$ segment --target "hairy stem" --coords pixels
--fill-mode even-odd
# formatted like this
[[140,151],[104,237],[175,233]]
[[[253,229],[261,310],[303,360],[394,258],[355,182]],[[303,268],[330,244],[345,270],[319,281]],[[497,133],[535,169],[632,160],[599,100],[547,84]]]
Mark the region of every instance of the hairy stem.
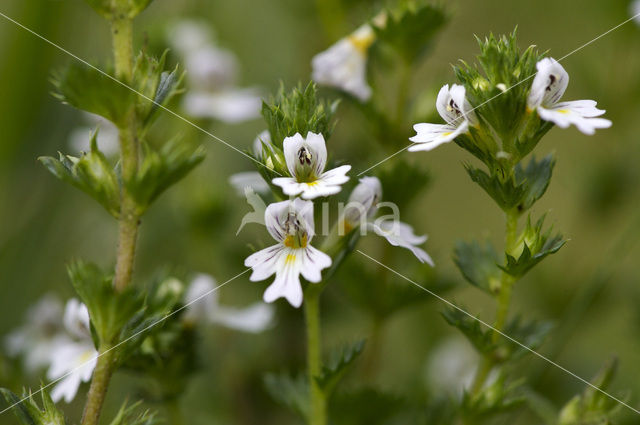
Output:
[[101,411],[107,391],[108,386],[113,370],[113,351],[107,351],[108,348],[99,350],[100,354],[98,358],[96,366],[94,370],[81,421],[82,425],[96,425],[98,424]]
[[321,371],[321,344],[320,321],[319,302],[320,291],[313,290],[306,293],[304,302],[306,329],[307,327],[307,355],[311,405],[310,414],[308,421],[309,425],[327,425],[326,401],[324,393],[317,383],[315,378],[319,376]]
[[[121,190],[121,208],[119,220],[119,232],[114,285],[117,291],[122,291],[130,284],[132,275],[138,228],[139,218],[135,208],[135,203],[124,186]],[[101,411],[106,395],[111,376],[114,370],[114,354],[109,346],[98,349],[100,354],[93,374],[81,422],[82,425],[98,425]],[[133,75],[133,58],[132,19],[116,18],[111,23],[116,77],[130,85]],[[119,137],[121,152],[122,177],[125,181],[137,174],[138,162],[138,156],[137,125],[135,107],[131,106],[125,126],[119,129]]]
[[[506,323],[511,302],[513,285],[515,281],[513,277],[503,271],[501,280],[500,291],[498,295],[498,301],[496,317],[494,328],[498,331],[503,331],[504,327]],[[510,211],[506,213],[506,225],[505,252],[510,253],[514,251],[517,238],[518,213],[515,211]],[[471,394],[477,394],[482,388],[488,376],[495,364],[495,359],[485,355],[474,379],[471,389]],[[500,332],[494,332],[492,336],[493,342],[497,342],[500,337]]]

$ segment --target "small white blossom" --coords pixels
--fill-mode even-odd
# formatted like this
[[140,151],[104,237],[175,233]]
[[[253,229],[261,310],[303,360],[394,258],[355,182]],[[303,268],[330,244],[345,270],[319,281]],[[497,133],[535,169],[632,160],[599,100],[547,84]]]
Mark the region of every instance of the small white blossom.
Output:
[[361,101],[366,101],[371,98],[372,91],[366,80],[367,66],[367,51],[375,39],[375,34],[370,25],[363,25],[350,35],[340,40],[329,48],[315,56],[312,60],[312,79],[319,84],[337,88],[354,96]]
[[426,365],[426,378],[428,387],[435,393],[440,394],[444,393],[458,397],[462,397],[465,390],[468,390],[472,383],[477,366],[478,360],[478,355],[469,344],[467,341],[459,337],[451,337],[438,344],[430,355]]
[[188,71],[187,76],[188,81],[191,88],[201,90],[218,90],[223,87],[231,87],[235,85],[239,67],[235,56],[229,51],[212,45],[208,45],[193,51],[185,55],[185,67]]
[[26,323],[6,336],[4,341],[7,354],[11,357],[23,356],[26,372],[33,373],[49,364],[51,349],[60,343],[60,336],[63,313],[63,306],[59,299],[52,295],[46,295],[33,306],[27,310]]
[[536,110],[541,119],[552,122],[562,128],[566,128],[573,124],[583,133],[589,135],[594,134],[596,129],[611,127],[611,121],[603,118],[595,118],[606,112],[596,108],[597,101],[589,100],[559,102],[569,83],[569,75],[559,63],[552,58],[545,58],[537,63],[537,72],[530,90],[527,105],[529,110]]
[[73,400],[81,383],[89,381],[96,366],[98,353],[94,346],[90,331],[89,316],[86,306],[75,299],[70,299],[66,304],[63,322],[68,336],[60,341],[50,352],[50,366],[47,372],[48,379],[58,381],[51,392],[52,401],[57,402],[63,399],[68,403]]
[[228,328],[249,333],[260,333],[273,325],[274,312],[273,307],[262,302],[258,302],[244,308],[228,307],[220,304],[215,280],[212,276],[205,274],[198,274],[191,282],[184,297],[184,301],[188,306],[184,319],[188,322],[206,322],[221,325]]
[[438,94],[436,102],[436,107],[440,115],[446,122],[445,124],[418,123],[413,127],[417,134],[409,139],[416,144],[409,147],[408,151],[429,151],[445,143],[450,142],[460,135],[468,132],[469,125],[477,125],[477,119],[465,95],[465,90],[464,86],[453,84],[451,88],[447,85],[443,86]]
[[211,118],[220,120],[229,123],[237,123],[257,118],[260,114],[261,99],[257,90],[252,88],[242,89],[231,88],[220,91],[193,91],[186,94],[183,101],[183,106],[188,115],[198,118]]
[[376,220],[371,220],[378,208],[378,204],[382,197],[382,185],[377,177],[363,177],[351,193],[343,218],[344,230],[348,232],[358,226],[363,226],[365,230],[373,230],[376,234],[385,238],[392,246],[399,246],[408,249],[423,263],[434,264],[430,256],[418,246],[427,241],[427,235],[419,236],[415,235],[411,226],[397,220],[380,218]]
[[79,127],[73,130],[69,136],[69,145],[75,152],[88,152],[90,148],[91,135],[97,128],[98,132],[96,141],[99,149],[106,157],[115,157],[119,152],[119,141],[118,137],[119,133],[117,127],[107,119],[95,114],[85,112],[83,114],[86,119],[87,125]]
[[292,306],[299,307],[303,299],[303,295],[300,280],[300,273],[309,282],[316,283],[321,281],[321,270],[330,266],[332,262],[329,256],[310,245],[314,235],[313,208],[313,203],[296,198],[292,201],[286,201],[270,204],[265,211],[265,223],[270,234],[278,243],[270,247],[254,253],[245,260],[245,266],[253,268],[250,280],[255,281],[260,281],[268,278],[275,273],[275,279],[265,292],[264,297],[264,302],[272,302],[281,297],[285,297]]
[[213,37],[210,26],[203,22],[191,20],[183,20],[173,25],[169,30],[168,35],[169,43],[182,55],[190,53],[206,47],[211,44]]
[[294,136],[285,138],[283,145],[285,160],[290,173],[294,177],[278,177],[273,179],[273,184],[280,186],[286,195],[295,196],[301,194],[302,199],[309,199],[336,194],[341,191],[341,185],[348,181],[346,174],[352,167],[347,164],[328,171],[324,171],[327,159],[327,151],[324,136],[309,131],[304,139],[298,132]]
[[[247,172],[242,172],[234,174],[229,177],[229,182],[239,195],[244,195],[248,186],[255,192],[260,193],[268,193],[270,189],[268,184],[265,181],[259,172],[251,171]],[[263,143],[271,143],[269,130],[263,130],[254,140],[252,146],[252,150],[255,157],[258,161],[262,160]]]

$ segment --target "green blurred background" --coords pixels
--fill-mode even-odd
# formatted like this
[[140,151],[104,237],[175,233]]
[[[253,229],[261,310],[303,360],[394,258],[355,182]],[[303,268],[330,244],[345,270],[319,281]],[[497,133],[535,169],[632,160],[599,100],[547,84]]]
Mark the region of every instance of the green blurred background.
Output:
[[[614,126],[588,138],[574,129],[553,129],[536,150],[539,156],[555,151],[557,164],[549,191],[533,210],[537,215],[549,211],[547,221],[569,238],[570,242],[517,285],[513,311],[529,318],[552,320],[557,325],[540,351],[582,377],[591,377],[612,354],[620,358],[620,372],[612,388],[615,394],[630,390],[632,403],[640,401],[640,243],[640,166],[640,26],[631,22],[562,61],[572,78],[565,99],[596,99]],[[108,266],[114,262],[116,222],[85,195],[51,177],[35,158],[68,150],[68,134],[82,122],[81,114],[51,97],[50,74],[74,59],[0,16],[0,336],[21,324],[25,310],[44,294],[52,291],[66,298],[74,295],[66,277],[65,263],[79,257]],[[262,229],[248,228],[237,239],[233,234],[248,207],[226,182],[230,174],[253,169],[251,162],[167,113],[158,120],[159,132],[179,133],[206,146],[207,160],[156,203],[143,220],[135,275],[141,282],[161,266],[210,273],[222,282],[243,270],[242,261],[259,238],[268,243]],[[154,52],[161,53],[167,26],[183,18],[199,18],[211,24],[221,45],[237,53],[242,67],[241,84],[262,87],[265,94],[274,92],[282,80],[287,87],[309,79],[311,57],[334,41],[324,30],[312,0],[156,1],[136,20],[136,45],[148,42]],[[412,92],[429,89],[431,105],[440,86],[454,81],[451,65],[461,58],[471,62],[478,49],[474,36],[508,33],[517,25],[521,48],[534,43],[557,59],[630,17],[627,0],[576,0],[554,1],[458,0],[443,3],[452,16],[430,56],[415,73]],[[263,393],[261,375],[264,371],[303,370],[304,341],[301,312],[278,302],[278,327],[256,337],[214,327],[203,331],[202,367],[182,401],[190,424],[297,423],[295,417]],[[450,258],[454,243],[458,239],[487,238],[501,244],[503,219],[493,202],[467,178],[461,163],[472,158],[451,144],[428,154],[402,154],[402,159],[429,169],[433,181],[402,216],[420,232],[430,234],[426,247],[436,261],[438,280],[460,284],[446,292],[447,298],[458,301],[483,318],[492,319],[494,306],[487,296],[463,283]],[[447,327],[438,312],[444,307],[424,292],[418,302],[388,320],[379,332],[376,372],[357,370],[345,383],[354,386],[362,379],[392,393],[425,395],[425,364],[434,345],[457,330]],[[111,58],[108,25],[81,0],[2,0],[0,11],[82,58],[99,65]],[[338,112],[338,124],[332,141],[333,156],[352,164],[356,174],[395,150],[375,148],[358,112],[346,101]],[[324,335],[328,346],[371,334],[373,323],[337,289],[331,288],[326,298]],[[524,362],[523,374],[534,378],[535,389],[559,407],[583,387],[576,379],[534,357]],[[241,149],[247,149],[264,124],[259,120],[239,125],[202,123],[216,135]],[[220,291],[224,302],[243,304],[260,298],[264,285],[249,282],[246,275]],[[381,6],[376,2],[343,0],[347,11],[345,31],[353,30]],[[109,417],[127,393],[135,399],[130,383],[139,379],[121,372],[114,381],[105,416]],[[0,384],[21,389],[10,363],[2,361]],[[405,271],[416,261],[405,251],[394,253],[394,265]],[[66,413],[76,419],[84,397],[80,394]],[[517,423],[537,423],[533,416],[524,413]],[[637,417],[622,414],[625,423],[640,423]],[[0,423],[13,423],[13,416],[4,414]],[[349,259],[370,268],[365,258]],[[370,252],[377,253],[379,246],[370,240]],[[420,269],[413,279],[432,274]],[[28,384],[35,388],[40,380],[34,377]],[[341,273],[334,284],[350,278]],[[362,289],[377,282],[361,281]]]

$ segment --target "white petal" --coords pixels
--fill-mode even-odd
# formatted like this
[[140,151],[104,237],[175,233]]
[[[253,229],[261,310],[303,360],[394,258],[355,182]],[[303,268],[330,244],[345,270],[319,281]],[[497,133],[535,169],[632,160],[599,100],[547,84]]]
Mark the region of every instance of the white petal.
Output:
[[326,165],[327,157],[326,143],[324,138],[322,134],[317,134],[312,132],[308,132],[305,139],[305,145],[309,147],[312,153],[315,157],[316,169],[316,174],[319,175],[323,172]]
[[273,320],[275,311],[273,307],[262,302],[257,302],[245,308],[220,307],[212,318],[212,322],[220,324],[231,329],[251,333],[260,333],[273,325]]
[[464,121],[457,128],[447,124],[446,125],[422,123],[414,125],[414,130],[416,130],[417,134],[409,139],[415,143],[407,149],[412,152],[417,151],[429,151],[441,145],[452,141],[461,134],[466,133],[468,129],[468,121]]
[[265,292],[263,298],[265,302],[272,302],[279,298],[284,297],[293,307],[299,307],[302,303],[303,296],[302,289],[299,278],[302,261],[302,257],[305,249],[287,249],[280,257],[278,261],[275,279]]
[[604,114],[607,111],[596,108],[597,102],[592,100],[579,100],[575,101],[560,102],[556,104],[553,109],[569,109],[575,112],[584,117],[596,117]]
[[185,95],[183,102],[183,107],[188,114],[194,117],[201,118],[211,118],[230,123],[236,123],[254,119],[259,116],[261,102],[260,97],[255,89],[232,89],[227,91],[208,93],[210,92],[190,92]]
[[552,58],[544,58],[536,64],[537,71],[529,93],[527,104],[530,109],[534,109],[541,105],[548,107],[553,105],[558,102],[564,93],[569,83],[569,75],[559,63]]
[[325,51],[318,54],[312,59],[312,79],[319,84],[337,88],[346,92],[352,95],[361,101],[366,101],[371,97],[372,91],[366,80],[367,57],[365,52],[359,48],[360,44],[357,39],[351,40],[348,38],[344,38]]
[[376,222],[367,224],[367,228],[372,230],[377,234],[385,238],[392,246],[399,246],[408,249],[423,263],[427,263],[433,266],[433,261],[427,253],[416,245],[424,243],[428,237],[424,236],[418,236],[413,233],[412,227],[405,223],[400,222],[396,222],[392,220],[382,221],[376,220]]
[[307,281],[316,283],[321,281],[321,270],[329,267],[332,263],[331,257],[319,250],[309,245],[302,254],[303,262],[301,268],[302,275]]
[[86,306],[75,298],[72,298],[66,303],[63,321],[65,328],[71,335],[77,338],[90,338],[90,333],[89,314]]
[[256,192],[261,193],[265,193],[269,192],[269,186],[264,180],[260,173],[255,171],[253,172],[242,172],[234,174],[229,177],[229,182],[239,195],[243,195],[245,187],[250,187]]
[[297,133],[295,135],[291,136],[285,138],[283,142],[283,151],[285,158],[286,163],[291,176],[295,176],[295,165],[298,160],[298,152],[303,145],[304,145],[305,141],[301,134]]
[[[589,135],[593,135],[596,129],[610,127],[612,124],[610,120],[599,118],[586,117],[581,114],[581,109],[573,110],[574,109],[569,109],[565,106],[563,107],[545,108],[541,106],[536,109],[541,119],[550,121],[562,128],[566,128],[573,124],[583,133]],[[590,115],[594,113],[592,110],[588,110],[586,114]]]
[[52,380],[62,378],[56,385],[51,395],[55,402],[63,398],[68,403],[74,398],[81,383],[89,381],[97,362],[97,351],[93,348],[93,344],[89,342],[79,342],[69,341],[67,344],[59,346],[52,350],[51,355],[51,366],[47,373],[47,377]]
[[168,38],[171,45],[182,54],[186,54],[193,51],[200,49],[210,44],[213,38],[209,25],[204,22],[199,22],[191,20],[184,20],[171,27],[168,33]]
[[218,301],[218,296],[214,289],[216,286],[216,281],[212,276],[205,274],[198,274],[191,282],[184,296],[184,301],[187,306],[187,311],[185,315],[185,320],[192,322],[197,322],[205,319],[211,316],[217,307]]
[[234,85],[238,71],[238,64],[235,55],[229,51],[217,47],[212,45],[207,45],[190,52],[184,56],[184,64],[186,72],[186,76],[191,90],[198,91],[219,91]]
[[245,259],[244,265],[253,269],[250,279],[252,281],[260,281],[266,279],[275,273],[276,273],[280,258],[286,250],[281,243],[259,251],[251,255]]

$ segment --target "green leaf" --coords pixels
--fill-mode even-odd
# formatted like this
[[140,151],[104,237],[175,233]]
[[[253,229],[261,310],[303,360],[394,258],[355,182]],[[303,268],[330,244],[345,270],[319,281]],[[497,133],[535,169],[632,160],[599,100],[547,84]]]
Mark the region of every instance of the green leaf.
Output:
[[184,177],[204,159],[205,153],[204,149],[200,147],[194,150],[177,139],[172,139],[157,151],[147,144],[143,144],[144,153],[142,163],[137,173],[132,179],[123,182],[134,199],[138,207],[138,214],[142,214],[153,202],[162,193],[171,186],[179,181]]
[[346,345],[340,350],[334,352],[328,362],[322,368],[320,376],[315,377],[317,383],[327,397],[332,393],[338,383],[346,373],[349,368],[363,351],[365,343],[365,339],[360,341]]
[[[553,328],[553,323],[546,321],[539,322],[534,320],[524,322],[521,317],[517,317],[509,322],[505,328],[504,333],[532,350],[536,350],[540,348],[546,337]],[[532,352],[506,338],[502,338],[500,346],[497,356],[505,360],[514,361]]]
[[504,374],[502,374],[492,383],[484,387],[479,393],[475,394],[464,393],[462,404],[462,415],[469,419],[470,423],[476,423],[476,421],[481,421],[496,415],[512,411],[516,408],[521,406],[526,400],[523,395],[521,389],[523,381],[508,382]]
[[12,409],[21,424],[26,425],[65,425],[64,415],[57,409],[46,390],[42,389],[40,390],[43,407],[43,409],[40,408],[33,398],[33,394],[24,392],[22,397],[18,397],[16,394],[5,388],[0,388],[0,392],[3,396],[9,405],[13,405]]
[[78,295],[87,307],[91,321],[92,330],[97,341],[96,346],[115,344],[124,338],[119,337],[123,329],[128,329],[129,321],[138,320],[144,307],[144,297],[131,286],[122,291],[116,292],[112,282],[112,276],[103,272],[95,265],[77,260],[68,266],[68,272],[73,285]]
[[270,133],[273,145],[280,149],[285,138],[300,133],[304,138],[309,131],[324,135],[325,140],[329,139],[333,129],[332,119],[337,107],[337,101],[330,104],[318,99],[316,85],[312,81],[305,88],[300,84],[289,92],[285,92],[284,85],[281,85],[277,95],[271,98],[269,102],[263,102],[262,113]]
[[507,263],[505,266],[499,266],[507,273],[515,277],[521,277],[541,261],[547,256],[556,252],[567,242],[559,233],[551,238],[552,228],[550,228],[545,232],[542,231],[545,216],[541,217],[535,225],[532,225],[530,216],[529,215],[527,226],[517,241],[517,247],[515,251],[510,253],[506,253]]
[[267,374],[264,378],[265,389],[271,396],[275,400],[301,416],[303,419],[308,420],[310,413],[309,382],[302,373],[296,377],[291,377],[284,373],[282,374]]
[[553,169],[555,165],[555,159],[551,153],[539,161],[533,156],[525,168],[519,163],[516,165],[514,173],[516,184],[525,188],[525,194],[523,198],[522,203],[517,205],[518,211],[525,211],[531,208],[535,202],[543,196],[547,189],[551,179]]
[[388,11],[386,23],[373,26],[378,39],[392,47],[407,64],[412,64],[428,51],[433,44],[435,37],[443,28],[447,20],[447,16],[442,8],[428,4],[418,5],[404,1],[397,11]]
[[[591,382],[594,386],[602,391],[599,391],[590,386],[586,387],[582,394],[577,395],[573,398],[564,406],[559,415],[558,425],[596,425],[613,423],[612,419],[622,405],[602,392],[607,392],[611,382],[617,370],[617,359],[614,358],[605,364],[598,374],[593,378]],[[624,395],[617,398],[626,399]]]
[[63,102],[81,110],[87,111],[101,116],[109,120],[120,128],[125,127],[130,110],[136,104],[139,96],[116,80],[105,75],[95,68],[73,61],[66,69],[52,76],[55,89],[54,95]]
[[116,172],[97,146],[98,129],[91,135],[91,148],[89,153],[83,153],[79,158],[59,153],[59,160],[52,157],[40,157],[39,160],[49,171],[61,180],[70,184],[86,193],[97,201],[114,217],[118,218],[120,211],[120,188]]
[[488,355],[494,351],[497,345],[492,340],[493,331],[489,329],[485,329],[483,325],[477,320],[464,313],[460,310],[453,308],[449,308],[441,313],[448,324],[459,329],[471,343],[480,353]]
[[110,423],[110,425],[154,425],[160,423],[155,417],[155,413],[151,413],[148,409],[140,412],[138,410],[142,403],[140,400],[130,405],[125,401],[114,418]]
[[500,288],[502,275],[502,271],[498,265],[499,259],[498,255],[490,242],[487,242],[483,245],[475,241],[470,243],[459,241],[456,245],[454,252],[454,261],[457,266],[465,278],[473,285],[493,295],[497,294]]

